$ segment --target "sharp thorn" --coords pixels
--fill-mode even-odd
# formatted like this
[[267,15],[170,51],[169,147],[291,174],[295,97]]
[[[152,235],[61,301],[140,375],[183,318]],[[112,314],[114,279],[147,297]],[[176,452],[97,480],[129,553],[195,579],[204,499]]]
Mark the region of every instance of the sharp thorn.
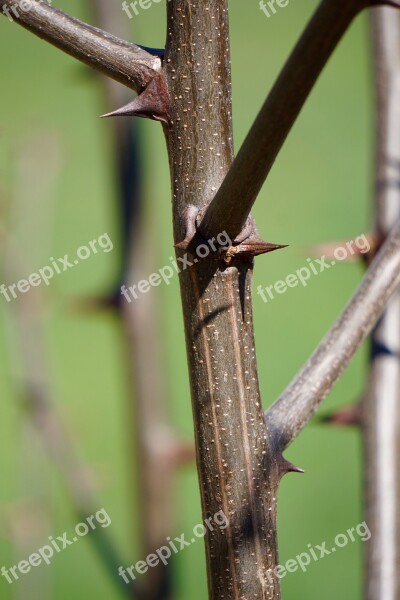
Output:
[[138,47],[152,55],[155,56],[162,58],[164,57],[165,53],[165,49],[159,49],[145,46],[141,45],[138,45]]
[[277,244],[265,242],[263,242],[260,244],[261,248],[264,248],[263,252],[270,252],[288,247],[288,244]]
[[168,113],[169,105],[169,99],[164,80],[160,76],[153,78],[143,92],[138,95],[133,101],[122,107],[114,111],[104,114],[99,118],[134,116],[141,117],[163,122],[168,125],[170,122]]
[[173,463],[175,467],[180,467],[194,462],[196,458],[196,454],[195,449],[193,445],[188,443],[179,443],[173,448],[171,452],[171,458]]

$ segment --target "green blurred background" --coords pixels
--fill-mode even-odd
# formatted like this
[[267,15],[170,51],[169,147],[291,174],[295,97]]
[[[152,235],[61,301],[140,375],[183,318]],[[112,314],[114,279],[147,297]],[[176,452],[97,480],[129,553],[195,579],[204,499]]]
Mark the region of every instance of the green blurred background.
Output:
[[[39,206],[25,227],[36,237],[35,262],[38,268],[48,263],[48,256],[61,256],[107,231],[114,241],[114,252],[96,256],[54,280],[46,292],[51,307],[46,332],[55,403],[69,429],[79,457],[96,473],[98,508],[105,507],[113,522],[107,531],[115,538],[127,566],[141,558],[135,533],[138,527],[137,487],[131,467],[127,380],[119,320],[110,313],[81,314],[69,309],[72,298],[92,296],[109,289],[118,274],[118,221],[112,157],[108,147],[112,123],[97,116],[116,107],[105,106],[99,82],[81,65],[4,18],[0,21],[0,182],[1,218],[6,224],[7,201],[15,192],[17,155],[27,136],[45,133],[57,140],[62,161],[52,196],[51,244],[41,250],[41,240],[48,235],[46,218]],[[303,265],[311,252],[310,245],[332,240],[349,240],[370,230],[372,185],[373,101],[367,14],[356,20],[324,72],[288,140],[258,200],[254,212],[264,239],[291,245],[286,250],[257,259],[254,285],[270,285]],[[280,563],[344,531],[362,521],[361,443],[357,431],[328,428],[313,422],[287,452],[287,457],[305,470],[305,475],[289,475],[281,484],[279,502]],[[307,288],[295,288],[266,304],[254,293],[254,312],[261,387],[264,404],[268,406],[290,381],[337,316],[363,274],[360,264],[342,264],[311,279]],[[0,296],[0,342],[1,404],[0,565],[10,566],[27,557],[15,555],[11,523],[38,490],[37,474],[43,478],[50,528],[46,535],[58,535],[74,527],[77,520],[66,498],[57,471],[39,452],[40,467],[26,470],[33,460],[21,439],[21,412],[12,374],[7,302]],[[317,4],[316,0],[293,0],[269,20],[260,10],[257,1],[230,1],[235,145],[237,149],[294,43]],[[190,440],[193,431],[177,277],[171,283],[154,289],[160,312],[160,341],[167,380],[164,398],[175,429]],[[153,271],[168,263],[173,248],[167,159],[161,126],[145,120],[140,125],[145,171],[146,214],[156,241]],[[288,574],[282,581],[284,599],[353,599],[361,597],[362,542],[357,542],[310,566],[307,573]],[[52,589],[50,597],[58,600],[93,597],[110,600],[122,597],[104,572],[88,539],[83,539],[43,567]],[[207,598],[203,543],[199,541],[176,557],[175,564],[179,600]],[[190,531],[201,519],[197,479],[194,466],[180,470],[174,488],[176,524],[171,536]],[[322,407],[322,413],[355,400],[362,394],[368,355],[364,347]],[[162,48],[165,36],[165,8],[160,2],[133,19],[134,42]],[[11,586],[0,578],[0,598],[7,600],[26,595],[30,574]],[[59,0],[56,5],[74,15],[90,20],[85,2]],[[26,189],[27,202],[33,190]]]

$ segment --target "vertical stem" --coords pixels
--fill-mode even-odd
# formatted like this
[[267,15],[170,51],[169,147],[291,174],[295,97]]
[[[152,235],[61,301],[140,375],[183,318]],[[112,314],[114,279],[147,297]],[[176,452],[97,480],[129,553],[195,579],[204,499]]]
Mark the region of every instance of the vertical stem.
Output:
[[[251,294],[252,262],[237,258],[228,266],[216,261],[202,260],[180,273],[180,279],[187,347],[203,517],[211,518],[221,509],[230,522],[224,530],[216,526],[205,538],[210,599],[276,599],[280,597],[278,580],[271,571],[277,563],[276,530],[276,493],[279,475],[271,441],[267,439],[258,384],[252,316]],[[231,90],[227,0],[210,0],[190,3],[185,0],[174,0],[168,3],[168,31],[165,68],[171,101],[171,127],[165,129],[171,169],[175,242],[181,241],[185,234],[182,214],[188,204],[201,207],[210,202],[233,160],[231,113]]]
[[[368,388],[363,405],[363,415],[366,474],[366,519],[372,534],[371,542],[366,545],[366,565],[365,596],[367,600],[396,600],[400,594],[399,575],[400,551],[400,511],[399,507],[400,439],[400,296],[398,292],[387,306],[386,310],[372,335],[372,354]],[[384,239],[400,215],[400,16],[395,10],[388,8],[373,9],[372,25],[377,95],[377,128],[375,230],[379,239]]]

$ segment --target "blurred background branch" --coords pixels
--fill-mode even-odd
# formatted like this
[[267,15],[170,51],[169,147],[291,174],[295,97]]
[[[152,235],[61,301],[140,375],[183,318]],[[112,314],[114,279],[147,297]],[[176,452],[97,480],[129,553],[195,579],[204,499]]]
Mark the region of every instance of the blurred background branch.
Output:
[[[32,428],[38,435],[46,455],[53,463],[77,518],[83,519],[99,510],[99,501],[96,497],[93,474],[79,460],[56,403],[47,358],[46,327],[49,314],[41,288],[33,287],[28,294],[20,294],[8,307],[8,346],[12,372],[15,379],[15,394],[19,399],[22,420],[29,435],[21,447],[25,450],[24,458],[39,472],[43,469],[43,456],[34,451],[36,447],[32,442]],[[34,272],[40,253],[48,253],[51,243],[51,234],[55,209],[54,196],[54,186],[59,174],[61,160],[59,142],[53,137],[42,132],[22,139],[17,158],[15,192],[11,200],[7,231],[3,233],[4,279],[16,282],[28,273]],[[112,580],[123,593],[129,595],[135,585],[126,586],[118,576],[117,569],[121,562],[121,557],[104,530],[97,528],[89,537]],[[31,228],[32,212],[43,215],[41,230]],[[32,471],[25,480],[26,494],[35,490],[35,480]],[[46,537],[41,530],[37,534],[36,547],[30,539],[31,548],[35,549],[44,543]],[[42,587],[29,589],[30,596],[41,597]],[[51,502],[49,497],[47,510],[51,509]],[[26,190],[31,190],[29,197]]]
[[[365,491],[366,510],[365,516],[372,533],[372,542],[366,546],[365,576],[365,596],[367,600],[394,600],[400,596],[400,574],[398,566],[400,559],[400,481],[400,295],[398,291],[388,304],[371,337],[371,362],[368,377],[368,383],[362,404],[362,421],[364,437]],[[388,8],[377,8],[372,11],[371,18],[375,85],[376,89],[376,131],[374,232],[376,239],[385,239],[400,217],[400,16],[398,11]]]
[[[169,401],[161,349],[160,307],[154,294],[140,294],[129,302],[121,294],[121,284],[129,285],[146,278],[155,269],[155,254],[153,245],[148,243],[152,230],[152,224],[148,222],[145,204],[146,195],[143,188],[143,147],[140,124],[137,119],[113,119],[110,126],[113,143],[114,166],[121,235],[121,268],[115,287],[110,296],[100,300],[100,304],[115,306],[120,317],[124,337],[123,352],[126,356],[130,391],[128,411],[128,434],[131,439],[132,460],[138,464],[138,484],[134,486],[139,491],[141,552],[144,557],[162,546],[175,529],[174,509],[175,501],[173,492],[176,468],[187,462],[194,462],[194,449],[191,443],[180,441],[169,423],[168,413]],[[118,8],[118,2],[114,3],[109,0],[91,0],[91,6],[99,26],[125,39],[129,39],[132,33],[125,15]],[[145,579],[145,600],[169,600],[174,597],[173,565],[173,561],[165,565],[160,562]],[[121,106],[128,101],[129,92],[124,88],[104,76],[102,83],[106,107]]]

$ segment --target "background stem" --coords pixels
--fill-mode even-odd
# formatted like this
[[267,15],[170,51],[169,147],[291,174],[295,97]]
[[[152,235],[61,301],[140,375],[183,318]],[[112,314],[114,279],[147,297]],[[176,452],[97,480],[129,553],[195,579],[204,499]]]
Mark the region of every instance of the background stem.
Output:
[[[400,296],[398,291],[387,306],[372,334],[371,361],[367,392],[362,403],[362,415],[366,476],[365,486],[366,508],[365,517],[372,534],[371,541],[366,545],[365,596],[367,600],[396,600],[400,592],[400,509],[399,505],[400,439]],[[375,195],[375,236],[381,240],[387,236],[394,223],[400,216],[400,14],[391,8],[379,8],[372,11],[372,30],[377,101],[376,135],[377,141]]]

